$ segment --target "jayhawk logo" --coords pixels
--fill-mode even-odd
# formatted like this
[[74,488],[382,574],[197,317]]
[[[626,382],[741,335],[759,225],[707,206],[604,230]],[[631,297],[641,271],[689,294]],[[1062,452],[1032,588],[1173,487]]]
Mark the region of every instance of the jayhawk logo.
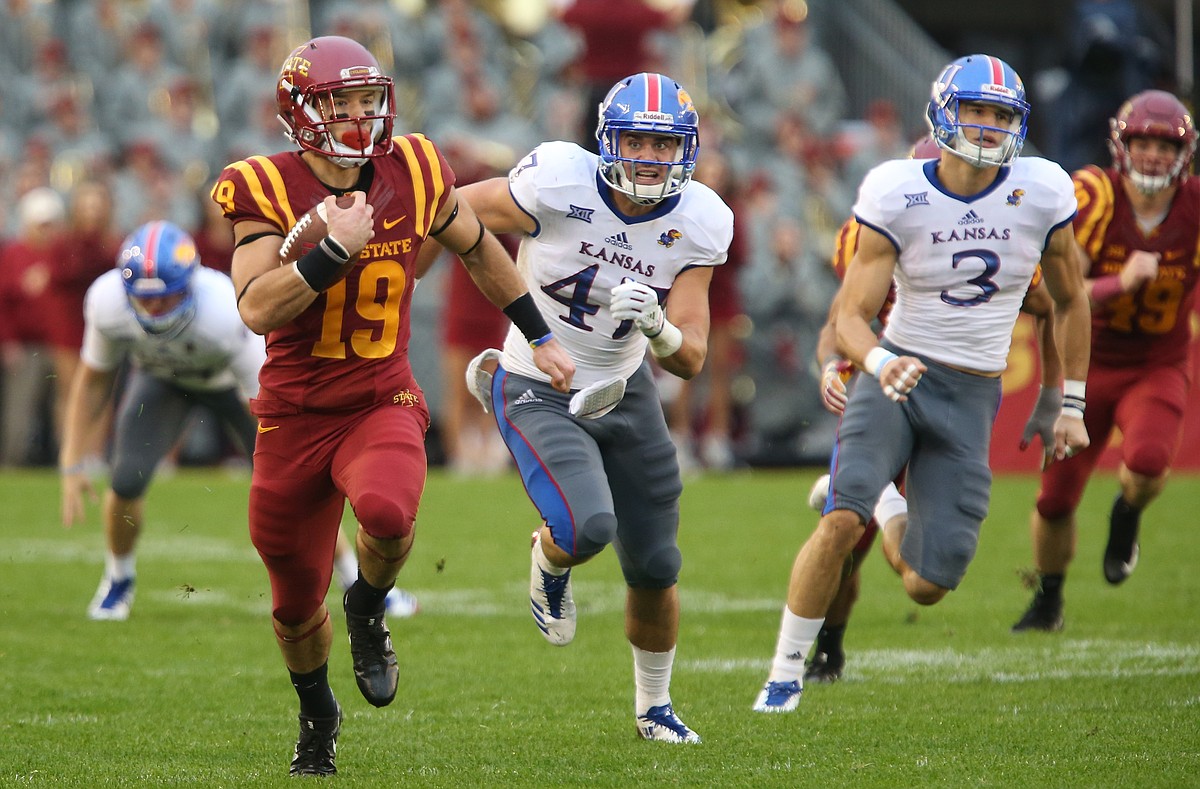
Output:
[[1007,198],[1006,203],[1011,206],[1019,206],[1026,190],[1021,189],[1015,189]]
[[674,243],[682,237],[681,232],[675,229],[672,229],[661,234],[657,243],[667,248],[672,247]]

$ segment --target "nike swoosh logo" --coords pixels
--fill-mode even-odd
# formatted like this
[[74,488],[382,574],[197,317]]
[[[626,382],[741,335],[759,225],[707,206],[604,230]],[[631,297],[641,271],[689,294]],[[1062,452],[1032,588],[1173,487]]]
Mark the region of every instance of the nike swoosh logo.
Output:
[[384,229],[389,230],[397,224],[405,219],[408,215],[405,215],[393,220],[384,219],[382,223]]
[[273,430],[279,429],[280,425],[270,426],[265,426],[259,423],[258,428],[258,433],[264,433],[269,432]]

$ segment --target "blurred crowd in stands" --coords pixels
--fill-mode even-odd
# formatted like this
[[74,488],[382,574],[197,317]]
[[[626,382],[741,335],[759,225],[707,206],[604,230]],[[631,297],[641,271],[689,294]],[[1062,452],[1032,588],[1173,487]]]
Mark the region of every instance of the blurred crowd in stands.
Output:
[[[685,460],[697,468],[727,469],[741,463],[823,462],[834,427],[820,405],[811,352],[837,282],[828,263],[837,229],[850,212],[858,182],[871,165],[907,154],[921,118],[902,118],[886,98],[876,99],[861,118],[848,118],[845,88],[818,35],[821,18],[801,0],[311,0],[5,0],[0,9],[0,129],[0,346],[3,360],[0,465],[54,463],[57,415],[82,339],[82,296],[93,279],[112,265],[122,236],[147,219],[167,218],[195,234],[204,264],[228,271],[231,231],[207,195],[212,182],[227,161],[291,148],[275,115],[275,79],[284,55],[311,35],[339,34],[364,42],[397,81],[397,131],[419,130],[439,143],[463,183],[503,173],[541,140],[569,138],[593,149],[596,107],[611,83],[633,72],[660,70],[686,85],[700,108],[702,127],[699,179],[714,187],[737,212],[737,235],[730,259],[714,279],[712,352],[705,375],[683,387],[664,385],[664,399]],[[414,321],[414,345],[425,345],[436,368],[422,378],[438,423],[452,426],[436,456],[466,473],[500,469],[506,458],[457,435],[473,420],[455,389],[461,366],[479,349],[447,352],[438,324],[462,298],[449,275],[418,291],[417,309],[429,309],[433,321]],[[221,458],[220,437],[209,436],[195,453],[200,462]]]

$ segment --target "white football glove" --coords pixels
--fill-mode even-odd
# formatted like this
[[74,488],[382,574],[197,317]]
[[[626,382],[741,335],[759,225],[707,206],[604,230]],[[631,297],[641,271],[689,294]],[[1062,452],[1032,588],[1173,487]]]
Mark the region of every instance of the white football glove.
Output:
[[641,332],[650,337],[655,337],[662,332],[665,316],[659,301],[657,292],[649,286],[633,280],[627,280],[614,287],[611,292],[610,313],[618,320],[632,320]]
[[827,362],[822,369],[821,387],[822,399],[825,408],[832,413],[840,416],[844,412],[848,397],[846,384],[853,370],[853,364],[845,359],[835,358]]

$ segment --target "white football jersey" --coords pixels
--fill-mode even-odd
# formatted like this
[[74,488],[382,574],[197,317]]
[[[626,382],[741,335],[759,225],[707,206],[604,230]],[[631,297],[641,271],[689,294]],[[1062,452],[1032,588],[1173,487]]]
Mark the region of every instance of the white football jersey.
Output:
[[[654,287],[664,302],[677,275],[689,267],[723,264],[733,233],[733,212],[710,188],[693,180],[678,197],[665,199],[650,213],[635,217],[625,216],[614,207],[608,186],[598,178],[599,157],[570,142],[546,142],[536,148],[509,172],[509,188],[517,204],[535,220],[538,227],[520,243],[517,263],[535,301],[554,334],[577,366],[572,387],[579,388],[617,376],[628,378],[642,364],[648,340],[630,321],[616,321],[609,312],[612,288],[629,278]],[[514,325],[506,338],[502,363],[506,369],[544,382],[549,378],[533,364],[532,352],[522,334]]]
[[883,163],[869,172],[862,182],[853,212],[859,222],[885,235],[899,252],[895,271],[896,301],[883,336],[900,347],[939,362],[984,372],[1004,371],[1014,324],[1029,284],[1052,233],[1073,219],[1077,206],[1071,179],[1058,164],[1038,157],[1024,157],[1001,169],[994,184],[982,193],[967,198],[948,192],[936,177],[937,160],[896,160]]
[[161,337],[145,332],[138,322],[128,301],[119,270],[113,269],[100,276],[88,289],[85,300],[85,334],[80,356],[83,363],[96,370],[111,371],[128,355],[141,370],[187,390],[210,391],[239,387],[248,398],[258,392],[258,372],[266,357],[264,340],[246,327],[238,312],[233,284],[228,275],[200,265],[193,276],[192,287],[196,304],[195,315],[177,335]]

